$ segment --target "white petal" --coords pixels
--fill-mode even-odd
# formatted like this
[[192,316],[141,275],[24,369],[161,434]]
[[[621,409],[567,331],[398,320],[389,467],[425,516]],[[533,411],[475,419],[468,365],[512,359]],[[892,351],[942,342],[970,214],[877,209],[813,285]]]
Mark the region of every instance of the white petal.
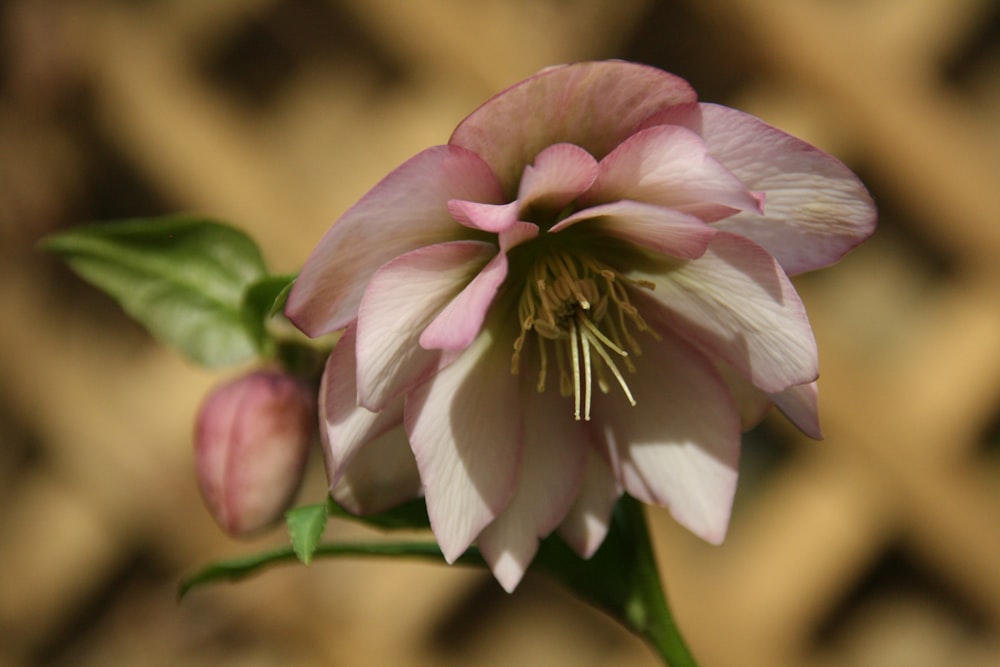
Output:
[[622,489],[606,460],[599,455],[593,447],[588,447],[586,451],[585,473],[578,495],[558,529],[559,534],[568,545],[583,558],[590,558],[603,542],[609,528],[612,513],[615,505],[622,493]]
[[355,354],[356,330],[352,323],[341,337],[328,359],[320,386],[319,404],[322,411],[320,432],[324,448],[324,454],[331,486],[337,483],[352,460],[363,446],[402,423],[403,413],[402,399],[398,399],[388,405],[381,412],[374,412],[357,405]]
[[548,535],[564,517],[576,495],[582,480],[586,451],[590,448],[582,423],[574,419],[570,403],[553,389],[538,394],[532,387],[525,387],[524,412],[524,450],[514,495],[509,505],[479,536],[477,543],[498,581],[509,593],[516,587],[537,551],[539,538]]
[[351,460],[344,473],[331,490],[332,497],[347,510],[356,514],[370,514],[385,511],[401,503],[420,496],[421,484],[418,471],[404,429],[400,426],[363,446]]
[[626,491],[643,501],[668,507],[677,521],[707,541],[717,544],[724,540],[736,485],[741,432],[738,410],[725,384],[710,362],[693,348],[666,331],[662,340],[646,344],[642,355],[634,360],[637,371],[625,377],[637,402],[633,408],[617,393],[595,396],[594,421],[602,425],[607,444],[615,459]]
[[746,236],[765,248],[775,256],[789,275],[824,267],[834,262],[870,235],[875,228],[876,214],[874,203],[863,185],[847,167],[834,157],[751,116],[733,109],[710,104],[702,104],[703,135],[711,154],[737,175],[749,188],[764,192],[766,196],[764,215],[741,213],[717,223],[720,228]]
[[359,310],[357,355],[358,365],[358,403],[372,409],[380,409],[389,400],[424,380],[441,366],[442,358],[440,351],[424,349],[419,343],[421,333],[460,291],[466,286],[498,251],[493,245],[476,241],[458,241],[421,248],[398,257],[385,265],[374,275],[366,291]]
[[769,397],[787,418],[806,435],[818,440],[823,438],[818,415],[818,388],[816,382],[791,387],[779,393],[769,395]]
[[512,340],[497,340],[491,326],[486,326],[476,340],[449,365],[406,396],[405,423],[424,485],[431,526],[447,560],[451,562],[464,552],[485,526],[504,510],[513,495],[522,447],[522,425],[519,384],[510,371]]
[[653,297],[673,314],[670,325],[703,350],[731,365],[765,392],[779,392],[790,386],[814,381],[818,374],[818,361],[815,340],[803,305],[790,281],[775,260],[764,250],[745,238],[720,232],[712,240],[706,253],[700,258],[685,262],[666,260],[660,262],[651,260],[640,266],[637,261],[626,276],[648,281],[656,286],[653,291],[635,290],[637,299]]

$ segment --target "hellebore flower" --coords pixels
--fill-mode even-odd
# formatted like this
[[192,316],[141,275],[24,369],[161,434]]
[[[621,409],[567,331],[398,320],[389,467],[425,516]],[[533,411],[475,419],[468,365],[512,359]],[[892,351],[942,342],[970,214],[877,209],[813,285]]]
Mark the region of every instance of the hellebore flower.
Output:
[[775,403],[805,434],[820,437],[816,408],[817,350],[805,310],[787,276],[831,264],[873,232],[875,212],[866,190],[842,162],[740,111],[699,102],[685,80],[651,67],[623,62],[594,62],[549,68],[490,99],[460,123],[447,145],[429,148],[398,167],[342,216],[317,246],[296,282],[285,312],[305,333],[314,336],[345,329],[327,364],[320,397],[327,464],[333,496],[353,512],[377,512],[423,492],[435,536],[449,562],[475,542],[505,589],[514,589],[537,550],[538,539],[555,530],[584,558],[602,543],[615,500],[624,492],[650,504],[666,506],[680,523],[713,544],[724,540],[735,486],[741,433]]
[[205,400],[197,418],[194,438],[197,475],[204,502],[219,525],[234,537],[248,536],[275,523],[290,505],[303,477],[309,446],[314,436],[315,408],[306,385],[295,378],[275,371],[257,371],[237,378],[214,389]]

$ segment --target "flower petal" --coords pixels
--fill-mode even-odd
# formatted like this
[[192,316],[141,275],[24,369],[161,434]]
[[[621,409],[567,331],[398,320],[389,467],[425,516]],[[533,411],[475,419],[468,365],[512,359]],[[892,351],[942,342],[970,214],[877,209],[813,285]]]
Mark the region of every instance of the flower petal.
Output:
[[783,391],[775,394],[769,394],[769,397],[784,415],[798,428],[805,434],[812,438],[819,440],[823,438],[818,415],[818,387],[816,382],[812,382],[787,388]]
[[538,235],[538,226],[532,223],[517,222],[514,226],[499,234],[500,251],[475,277],[437,316],[423,331],[419,339],[420,346],[427,350],[438,349],[453,351],[465,349],[478,334],[490,306],[508,272],[507,250]]
[[587,435],[581,422],[575,420],[566,400],[556,391],[536,392],[534,387],[525,386],[523,390],[527,394],[523,403],[525,425],[523,456],[513,498],[505,510],[483,530],[476,542],[498,581],[509,593],[516,587],[537,551],[539,538],[548,535],[563,519],[574,500],[582,480],[587,444]]
[[725,384],[712,365],[702,354],[666,330],[661,330],[662,340],[645,345],[642,356],[634,360],[637,371],[626,378],[637,403],[630,408],[623,397],[615,392],[595,395],[595,422],[603,426],[603,434],[625,490],[642,501],[668,507],[677,521],[702,538],[714,544],[721,543],[725,536],[737,480],[741,430],[738,410]]
[[668,107],[696,101],[696,93],[683,79],[649,66],[619,61],[581,63],[549,68],[509,88],[486,102],[461,122],[450,139],[449,144],[464,147],[481,156],[498,176],[508,198],[514,198],[524,168],[547,146],[563,142],[577,144],[599,160],[636,129],[643,120]]
[[368,443],[358,451],[338,481],[331,489],[331,494],[335,501],[350,512],[363,515],[381,512],[419,496],[422,488],[415,461],[403,428],[399,427]]
[[859,179],[836,158],[745,113],[718,105],[702,104],[703,135],[711,154],[729,168],[749,187],[767,193],[766,209],[763,216],[749,213],[741,213],[717,223],[720,228],[748,237],[774,255],[789,275],[824,267],[834,262],[869,236],[875,228],[876,212],[872,199]]
[[678,258],[693,259],[702,256],[716,230],[697,217],[672,209],[640,202],[623,200],[584,209],[566,218],[550,228],[549,232],[556,233],[584,221],[588,221],[587,228]]
[[584,476],[577,497],[558,529],[559,534],[574,551],[584,558],[590,558],[603,542],[608,530],[613,509],[622,492],[622,488],[608,464],[593,447],[587,447]]
[[320,385],[319,402],[322,411],[320,431],[326,465],[331,486],[335,486],[352,460],[363,446],[402,423],[403,407],[401,398],[379,412],[373,412],[357,405],[355,353],[356,327],[352,324],[346,330],[329,356]]
[[518,201],[522,212],[532,206],[540,206],[559,211],[587,190],[593,184],[598,172],[598,163],[587,151],[573,144],[561,143],[548,146],[539,153],[532,164],[525,167],[520,183],[518,194]]
[[[381,409],[390,399],[424,380],[439,367],[442,358],[439,351],[426,349],[418,344],[421,333],[495,255],[498,249],[490,244],[477,241],[455,241],[420,248],[394,259],[386,264],[373,276],[361,302],[357,327],[358,403],[372,410]],[[461,324],[468,329],[477,329],[483,318],[472,314]]]
[[804,307],[791,283],[773,257],[748,239],[726,233],[717,233],[702,258],[685,262],[669,260],[636,263],[625,273],[628,278],[648,281],[656,287],[652,292],[635,290],[635,299],[656,298],[673,316],[671,326],[698,347],[731,365],[759,388],[770,393],[779,392],[793,385],[811,382],[819,375],[816,344]]
[[762,212],[762,200],[753,193],[724,165],[709,155],[705,141],[693,131],[683,127],[671,125],[657,125],[638,132],[627,139],[600,162],[598,176],[591,189],[584,197],[584,201],[598,203],[629,199],[677,209],[711,219],[718,219],[720,206],[732,213],[738,210]]
[[304,266],[289,296],[285,314],[309,336],[318,336],[341,328],[354,319],[368,280],[384,263],[397,256],[419,247],[468,237],[469,232],[455,222],[446,207],[450,199],[464,199],[488,203],[501,203],[502,195],[497,180],[488,166],[475,154],[456,146],[439,146],[425,150],[409,160],[388,175],[341,217],[322,239]]
[[407,395],[405,409],[405,423],[423,482],[432,529],[447,561],[452,562],[465,551],[486,525],[505,509],[513,495],[521,454],[523,434],[518,379],[510,373],[510,356],[513,340],[497,340],[494,331],[497,327],[486,326],[473,343],[448,366]]
[[514,201],[506,204],[490,204],[456,199],[448,200],[447,206],[448,210],[454,219],[461,224],[470,228],[495,233],[505,231],[518,222],[518,202]]

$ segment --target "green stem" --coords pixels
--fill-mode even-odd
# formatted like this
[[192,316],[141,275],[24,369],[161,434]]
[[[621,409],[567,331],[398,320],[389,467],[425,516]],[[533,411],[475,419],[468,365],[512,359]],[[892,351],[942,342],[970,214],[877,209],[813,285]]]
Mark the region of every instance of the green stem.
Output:
[[652,645],[667,666],[674,667],[697,667],[696,662],[684,640],[668,606],[659,575],[647,525],[643,505],[627,496],[621,503],[621,519],[633,545],[631,589],[625,610],[627,622]]

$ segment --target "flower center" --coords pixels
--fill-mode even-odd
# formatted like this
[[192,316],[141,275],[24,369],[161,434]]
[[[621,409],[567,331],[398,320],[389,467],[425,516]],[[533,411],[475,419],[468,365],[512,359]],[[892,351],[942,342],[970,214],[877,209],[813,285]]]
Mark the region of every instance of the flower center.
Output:
[[619,365],[629,372],[636,372],[630,355],[641,355],[641,348],[630,330],[644,331],[658,339],[629,300],[628,286],[654,289],[650,283],[628,279],[619,272],[591,257],[560,249],[551,249],[532,264],[517,308],[521,331],[514,344],[512,359],[512,374],[520,371],[522,350],[530,332],[534,332],[539,354],[538,392],[545,391],[550,360],[553,356],[559,375],[559,391],[564,396],[574,396],[574,418],[589,420],[594,379],[602,393],[609,393],[609,374],[615,379],[631,405],[637,404]]

